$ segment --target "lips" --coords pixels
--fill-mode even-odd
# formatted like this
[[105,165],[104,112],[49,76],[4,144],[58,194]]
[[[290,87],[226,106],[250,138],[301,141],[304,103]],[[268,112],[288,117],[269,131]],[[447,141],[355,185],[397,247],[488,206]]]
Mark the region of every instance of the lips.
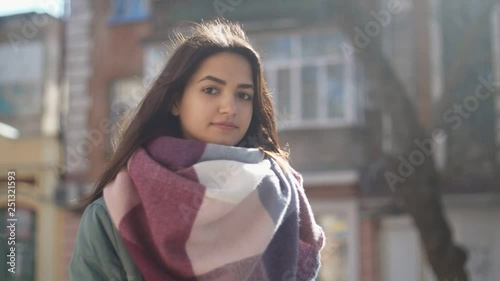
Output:
[[219,128],[227,130],[230,130],[238,128],[238,126],[234,123],[225,121],[223,122],[219,122],[211,123],[214,125]]

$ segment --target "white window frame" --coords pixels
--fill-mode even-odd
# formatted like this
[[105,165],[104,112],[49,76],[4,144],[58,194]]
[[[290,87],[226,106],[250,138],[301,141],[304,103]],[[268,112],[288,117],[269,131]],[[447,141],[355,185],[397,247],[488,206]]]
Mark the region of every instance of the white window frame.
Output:
[[[356,93],[354,84],[355,82],[355,63],[354,56],[346,56],[341,52],[328,56],[312,58],[304,58],[300,56],[301,52],[301,37],[312,32],[319,33],[324,30],[314,29],[316,30],[300,30],[296,32],[282,32],[278,33],[274,32],[254,34],[254,38],[265,39],[280,36],[285,36],[291,38],[291,49],[292,57],[289,59],[279,59],[273,60],[267,59],[263,59],[264,66],[267,77],[267,82],[270,87],[271,91],[277,91],[278,70],[285,69],[290,70],[291,108],[291,116],[290,120],[282,121],[278,119],[278,126],[280,131],[291,129],[326,128],[339,127],[345,127],[354,125],[356,121]],[[345,69],[345,73],[343,82],[344,88],[344,116],[339,118],[334,118],[328,117],[327,94],[327,83],[326,68],[330,65],[343,65]],[[317,99],[318,119],[302,119],[302,90],[301,68],[305,66],[315,66],[318,71],[317,92]],[[276,110],[278,107],[277,93],[273,93],[273,99]],[[331,27],[326,31],[332,31]]]

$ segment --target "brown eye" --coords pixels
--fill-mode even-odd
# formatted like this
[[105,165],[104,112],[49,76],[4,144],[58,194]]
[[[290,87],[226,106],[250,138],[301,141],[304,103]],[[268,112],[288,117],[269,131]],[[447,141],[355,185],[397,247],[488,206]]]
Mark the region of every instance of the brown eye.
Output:
[[243,99],[244,100],[252,100],[252,96],[250,94],[243,92],[241,93],[239,93],[239,97]]
[[203,91],[204,92],[210,95],[216,94],[219,91],[216,88],[212,87],[206,87],[208,88],[204,88]]

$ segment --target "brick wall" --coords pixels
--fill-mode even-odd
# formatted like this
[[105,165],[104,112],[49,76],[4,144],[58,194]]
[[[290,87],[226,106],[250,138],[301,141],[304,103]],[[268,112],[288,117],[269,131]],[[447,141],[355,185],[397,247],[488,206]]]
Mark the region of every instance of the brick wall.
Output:
[[70,261],[73,251],[77,233],[80,221],[80,214],[68,212],[64,212],[61,230],[63,239],[58,242],[62,244],[61,262],[60,267],[60,273],[58,274],[61,278],[60,281],[70,281],[69,276],[68,265]]
[[71,3],[71,16],[68,18],[66,26],[65,45],[66,53],[65,76],[68,84],[68,88],[66,122],[64,130],[66,158],[65,162],[67,177],[74,178],[86,173],[89,168],[89,164],[86,160],[87,156],[83,148],[85,141],[83,132],[88,129],[88,122],[90,102],[90,98],[88,94],[88,80],[91,74],[90,56],[92,45],[92,35],[91,24],[93,17],[92,5],[90,0],[73,0]]
[[90,164],[90,175],[89,179],[91,182],[97,179],[105,167],[106,163],[106,150],[108,146],[111,131],[104,129],[100,124],[110,116],[110,89],[113,82],[118,79],[123,79],[136,77],[143,78],[143,68],[144,46],[143,42],[150,33],[150,23],[146,21],[121,24],[109,24],[109,18],[111,14],[112,1],[98,1],[94,1],[95,17],[93,24],[93,34],[94,46],[92,54],[92,67],[93,71],[89,85],[89,95],[92,101],[90,109],[89,128],[94,134],[96,141],[91,145]]
[[360,245],[361,281],[382,281],[379,278],[379,265],[378,267],[379,259],[378,242],[379,228],[378,219],[370,217],[365,217],[360,219]]

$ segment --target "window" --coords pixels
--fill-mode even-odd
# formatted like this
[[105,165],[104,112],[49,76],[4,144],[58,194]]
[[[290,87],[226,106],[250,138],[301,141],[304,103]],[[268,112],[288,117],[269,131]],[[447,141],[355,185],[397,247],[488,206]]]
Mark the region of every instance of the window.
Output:
[[22,137],[35,136],[39,136],[41,132],[41,120],[44,112],[43,103],[43,56],[44,48],[42,42],[26,42],[22,44],[14,44],[6,43],[0,45],[0,56],[2,59],[0,66],[0,122],[6,123],[18,129]]
[[[16,208],[16,215],[17,220],[16,225],[16,239],[15,241],[16,269],[14,274],[3,269],[0,273],[0,280],[10,281],[19,280],[27,281],[30,280],[35,280],[35,269],[34,265],[35,255],[35,214],[33,210],[22,208]],[[7,257],[10,253],[10,247],[7,242],[10,232],[7,227],[3,227],[0,231],[0,262],[3,268],[8,263]],[[7,221],[7,209],[0,209],[0,219],[3,223]]]
[[3,61],[0,67],[0,117],[27,115],[40,115],[42,112],[42,91],[43,69],[42,65],[43,59],[43,47],[40,42],[24,43],[16,48],[9,44],[0,44],[0,55]]
[[166,63],[168,58],[167,50],[172,48],[172,45],[156,44],[149,44],[145,46],[144,55],[144,66],[143,70],[144,76],[144,85],[148,85],[152,83],[159,74]]
[[[138,105],[145,93],[145,90],[142,83],[142,79],[134,77],[135,78],[125,78],[116,80],[111,84],[109,96],[109,106],[108,110],[109,114],[109,118],[113,125],[112,133],[121,121],[123,121],[123,117]],[[107,153],[112,152],[111,137],[107,148]],[[113,133],[109,135],[113,138]]]
[[337,201],[333,204],[328,201],[324,201],[310,202],[315,214],[317,223],[322,227],[325,233],[326,242],[321,254],[321,266],[317,281],[351,281],[358,280],[359,271],[358,267],[359,263],[358,245],[359,241],[358,236],[358,217],[357,202],[351,200]]
[[325,233],[326,243],[324,248],[322,251],[321,262],[322,266],[319,275],[319,281],[348,281],[348,270],[347,266],[348,256],[348,243],[347,239],[348,233],[348,229],[345,214],[339,213],[337,214],[331,214],[320,216],[318,223],[322,226]]
[[114,0],[113,3],[113,13],[110,19],[110,23],[116,23],[114,24],[122,23],[126,23],[138,21],[142,21],[148,19],[149,15],[149,8],[148,6],[149,4],[147,0]]
[[137,106],[144,95],[145,91],[140,78],[125,78],[116,80],[112,83],[110,91],[110,118],[114,123],[118,122],[123,115],[129,111]]
[[24,82],[13,82],[11,83],[4,83],[0,84],[0,116],[33,115],[41,114],[42,110],[42,102],[40,93],[34,83]]
[[344,56],[341,48],[344,38],[340,32],[334,31],[323,32],[319,31],[310,31],[302,33],[282,34],[256,34],[253,38],[253,44],[262,55],[265,70],[266,80],[273,95],[279,128],[300,127],[319,124],[352,124],[355,118],[354,91],[353,83],[354,73],[353,57]]

